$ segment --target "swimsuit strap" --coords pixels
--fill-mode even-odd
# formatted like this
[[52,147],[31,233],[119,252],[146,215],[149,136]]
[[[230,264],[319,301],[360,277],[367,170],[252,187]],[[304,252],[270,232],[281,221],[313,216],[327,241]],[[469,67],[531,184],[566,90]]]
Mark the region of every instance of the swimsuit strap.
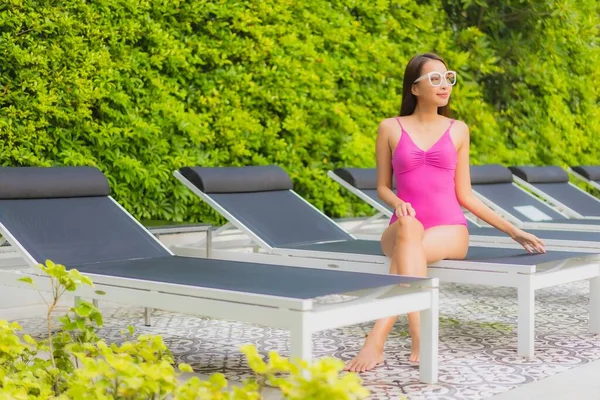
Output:
[[400,117],[395,117],[395,119],[398,123],[400,126],[403,131],[404,129],[400,121]]

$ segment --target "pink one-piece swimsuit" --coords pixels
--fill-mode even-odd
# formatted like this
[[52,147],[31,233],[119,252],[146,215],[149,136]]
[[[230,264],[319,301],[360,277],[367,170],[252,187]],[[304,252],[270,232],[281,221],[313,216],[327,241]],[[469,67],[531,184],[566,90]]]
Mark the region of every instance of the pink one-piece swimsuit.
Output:
[[[457,163],[457,152],[449,132],[455,120],[451,120],[450,125],[437,142],[425,151],[418,147],[403,127],[398,117],[396,119],[401,127],[402,133],[392,158],[392,166],[397,188],[397,195],[402,201],[409,202],[416,212],[416,219],[422,223],[425,229],[442,225],[467,225],[466,219],[457,198],[455,188],[455,171]],[[390,224],[398,220],[395,214],[391,216]]]

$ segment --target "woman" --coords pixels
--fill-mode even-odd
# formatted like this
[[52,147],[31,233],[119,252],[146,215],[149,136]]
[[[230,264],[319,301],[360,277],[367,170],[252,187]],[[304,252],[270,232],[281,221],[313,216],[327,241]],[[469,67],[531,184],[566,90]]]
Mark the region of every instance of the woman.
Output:
[[[469,242],[467,224],[461,206],[473,213],[477,217],[504,232],[530,252],[545,252],[545,244],[535,236],[519,229],[497,215],[477,198],[471,191],[469,168],[469,130],[465,123],[451,119],[448,105],[453,86],[457,78],[456,72],[448,71],[446,63],[436,54],[423,54],[412,58],[405,69],[400,117],[387,119],[380,123],[376,144],[377,174],[377,186],[378,196],[396,210],[382,236],[381,243],[384,254],[391,258],[390,273],[414,276],[427,276],[427,264],[444,259],[462,259],[466,256]],[[358,355],[346,365],[346,370],[360,372],[371,369],[384,360],[383,347],[387,336],[395,323],[396,317],[377,320]],[[419,312],[408,314],[409,331],[411,338],[411,362],[419,361]],[[397,193],[392,192],[392,176],[396,179]]]

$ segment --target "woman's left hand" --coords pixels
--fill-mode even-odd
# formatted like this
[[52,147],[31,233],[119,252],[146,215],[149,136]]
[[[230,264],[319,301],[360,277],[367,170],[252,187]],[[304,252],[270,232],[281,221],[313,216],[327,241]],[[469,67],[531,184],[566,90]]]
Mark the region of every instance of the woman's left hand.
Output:
[[512,239],[519,243],[530,253],[535,253],[533,252],[542,253],[546,253],[545,244],[542,240],[538,238],[534,235],[526,232],[520,229],[517,229],[515,234],[511,235]]

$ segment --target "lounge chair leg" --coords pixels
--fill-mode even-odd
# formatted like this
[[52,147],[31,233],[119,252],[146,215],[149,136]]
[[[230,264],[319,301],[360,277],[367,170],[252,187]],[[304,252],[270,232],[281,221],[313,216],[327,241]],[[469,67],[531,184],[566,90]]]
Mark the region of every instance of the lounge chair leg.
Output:
[[590,278],[590,317],[589,315],[590,332],[600,334],[600,277]]
[[145,325],[147,327],[151,326],[151,318],[152,308],[146,308],[144,309]]
[[531,280],[527,282],[518,288],[518,327],[517,331],[518,339],[518,355],[521,356],[531,358],[534,356],[535,326],[535,292],[531,284]]
[[301,322],[296,328],[290,330],[290,339],[291,357],[292,359],[297,358],[302,359],[309,362],[312,360],[312,336],[311,332],[306,324]]
[[209,227],[206,232],[206,258],[212,258],[212,227]]
[[438,342],[439,310],[438,305],[439,299],[439,290],[431,290],[432,304],[431,308],[420,312],[421,329],[420,346],[420,380],[422,383],[435,384],[438,380]]

